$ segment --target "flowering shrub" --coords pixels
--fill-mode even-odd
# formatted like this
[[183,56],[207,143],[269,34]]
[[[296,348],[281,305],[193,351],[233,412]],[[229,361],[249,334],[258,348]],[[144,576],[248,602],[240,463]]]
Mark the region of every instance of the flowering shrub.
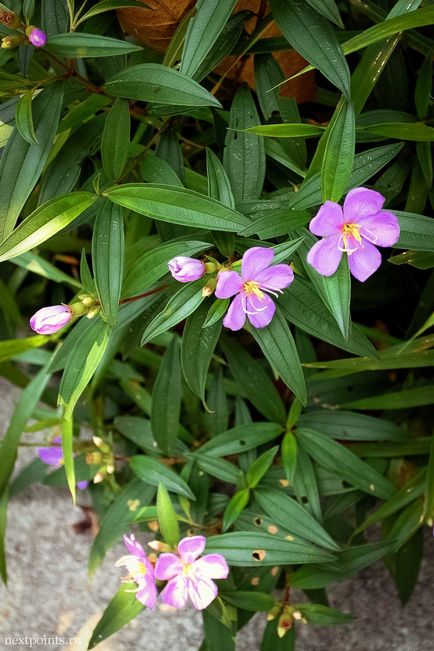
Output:
[[[258,611],[268,619],[260,651],[293,649],[298,625],[348,625],[352,615],[330,607],[326,588],[385,557],[403,604],[418,580],[424,524],[432,527],[434,514],[433,380],[434,346],[434,222],[432,216],[432,43],[433,3],[421,1],[272,0],[176,2],[179,24],[164,19],[163,8],[132,1],[12,0],[0,4],[0,302],[0,374],[24,389],[0,447],[0,572],[6,582],[7,558],[4,542],[8,498],[34,482],[63,484],[79,502],[85,490],[100,524],[90,550],[89,572],[96,571],[108,550],[123,539],[128,553],[117,561],[128,572],[93,633],[89,649],[156,603],[202,611],[206,650],[234,650],[237,631]],[[17,475],[12,474],[21,436],[29,421],[35,459]],[[293,603],[292,587],[304,591],[303,603]],[[154,24],[168,26],[161,44]]]

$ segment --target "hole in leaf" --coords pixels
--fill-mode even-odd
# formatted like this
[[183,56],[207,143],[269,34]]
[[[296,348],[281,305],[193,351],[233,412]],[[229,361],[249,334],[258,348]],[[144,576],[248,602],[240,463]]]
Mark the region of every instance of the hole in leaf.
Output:
[[258,517],[255,517],[253,521],[255,525],[260,526],[262,525],[263,521],[261,517],[257,516]]
[[264,560],[266,556],[266,554],[265,550],[254,550],[252,553],[252,558],[257,561],[260,562]]

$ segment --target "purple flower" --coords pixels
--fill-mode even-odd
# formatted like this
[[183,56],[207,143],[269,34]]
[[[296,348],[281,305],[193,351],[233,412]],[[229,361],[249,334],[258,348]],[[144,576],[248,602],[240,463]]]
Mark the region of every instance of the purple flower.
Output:
[[71,308],[67,305],[56,305],[42,308],[33,315],[30,320],[30,327],[36,332],[40,334],[52,334],[67,325],[73,316]]
[[79,490],[84,490],[88,487],[89,483],[89,481],[87,480],[81,480],[77,482],[76,485]]
[[205,273],[205,264],[199,260],[190,257],[182,256],[177,256],[169,261],[168,264],[169,270],[173,277],[180,282],[184,283],[197,280],[203,277]]
[[48,447],[37,448],[37,453],[41,461],[46,464],[54,467],[58,467],[63,464],[63,454],[61,444],[61,437],[55,437],[52,441],[52,445]]
[[253,247],[246,251],[243,256],[241,266],[241,275],[234,271],[220,271],[217,278],[216,297],[224,299],[235,296],[223,321],[224,326],[235,331],[243,327],[247,316],[251,324],[257,328],[262,328],[268,326],[274,316],[275,310],[274,302],[266,292],[276,296],[292,283],[294,275],[290,266],[286,264],[279,264],[270,266],[274,256],[273,248]]
[[154,569],[145,552],[142,546],[135,540],[135,535],[128,537],[123,535],[123,539],[126,549],[131,553],[120,558],[115,564],[118,567],[125,565],[128,571],[128,575],[122,578],[123,583],[132,581],[137,584],[136,597],[141,603],[150,608],[154,608],[157,597],[157,590],[154,575]]
[[26,29],[26,34],[30,42],[33,46],[38,48],[46,45],[47,41],[47,37],[45,33],[41,29],[31,26]]
[[218,591],[217,586],[212,579],[226,579],[230,570],[223,556],[219,554],[208,554],[199,559],[205,548],[206,540],[203,536],[184,537],[178,544],[178,555],[173,553],[162,553],[158,558],[155,569],[155,577],[160,580],[169,580],[160,595],[163,602],[175,608],[183,608],[189,598],[196,610],[204,610],[217,597]]
[[393,246],[399,238],[400,229],[397,217],[392,213],[382,210],[385,199],[379,192],[360,187],[349,192],[344,202],[343,208],[337,203],[330,201],[326,201],[317,214],[311,221],[309,227],[311,232],[323,238],[314,245],[308,253],[307,260],[321,275],[330,276],[335,273],[339,265],[343,252],[348,254],[349,268],[354,277],[363,282],[373,274],[379,267],[382,261],[381,254],[375,245],[383,247]]

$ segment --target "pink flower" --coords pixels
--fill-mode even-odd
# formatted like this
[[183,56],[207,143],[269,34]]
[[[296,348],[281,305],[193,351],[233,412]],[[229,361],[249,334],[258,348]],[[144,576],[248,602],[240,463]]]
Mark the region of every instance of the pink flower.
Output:
[[26,29],[26,34],[30,42],[33,46],[38,48],[46,45],[47,41],[47,37],[45,33],[41,29],[31,26]]
[[115,564],[118,567],[125,565],[128,571],[128,575],[122,578],[122,582],[133,582],[137,584],[136,597],[141,603],[150,608],[155,607],[157,596],[157,590],[154,575],[154,569],[145,552],[142,546],[135,540],[135,535],[129,537],[123,536],[124,545],[130,553],[120,558]]
[[44,307],[37,311],[30,319],[30,327],[36,332],[40,334],[53,334],[68,324],[72,317],[72,309],[67,305],[53,305],[55,306]]
[[274,316],[275,310],[274,302],[266,292],[276,296],[292,283],[294,275],[290,266],[286,264],[279,264],[270,266],[274,257],[274,252],[273,248],[253,247],[246,251],[243,256],[241,266],[241,275],[234,271],[220,271],[217,278],[216,297],[224,299],[235,296],[223,321],[224,326],[235,331],[243,327],[247,316],[251,324],[257,328],[262,328],[268,326]]
[[168,262],[169,270],[173,277],[180,282],[185,283],[197,280],[203,277],[205,273],[205,264],[199,260],[190,257],[182,256],[177,256]]
[[382,261],[381,254],[374,244],[383,247],[393,246],[399,238],[400,229],[397,217],[392,213],[382,210],[385,199],[380,193],[361,187],[349,192],[344,202],[343,208],[337,203],[330,201],[326,201],[317,214],[311,221],[309,227],[311,232],[323,238],[314,245],[308,253],[307,260],[321,275],[330,276],[335,273],[339,265],[343,252],[347,253],[350,271],[354,277],[363,282],[373,274],[379,267]]
[[155,577],[160,580],[169,580],[160,595],[163,602],[175,608],[184,608],[189,598],[196,610],[204,610],[217,597],[218,591],[217,586],[212,579],[226,579],[230,570],[223,556],[219,554],[208,554],[199,559],[205,548],[206,540],[203,536],[184,537],[178,544],[178,552],[179,556],[173,553],[162,553],[158,558],[155,569]]

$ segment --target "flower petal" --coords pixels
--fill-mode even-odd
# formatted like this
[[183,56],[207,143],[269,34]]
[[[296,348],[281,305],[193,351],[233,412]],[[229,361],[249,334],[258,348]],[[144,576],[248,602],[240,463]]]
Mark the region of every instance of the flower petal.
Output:
[[52,446],[50,447],[38,448],[37,452],[39,457],[42,462],[48,465],[53,466],[60,466],[63,460],[63,456],[62,447]]
[[240,276],[237,272],[233,271],[219,271],[217,278],[217,284],[215,292],[216,297],[221,299],[228,298],[232,297],[240,291],[242,287],[242,280]]
[[160,594],[161,601],[166,604],[176,608],[183,608],[186,604],[188,596],[187,584],[188,582],[187,578],[183,576],[177,576],[170,580]]
[[183,566],[181,561],[177,555],[172,553],[162,553],[158,558],[156,564],[154,572],[155,576],[158,580],[167,580],[172,578],[182,573]]
[[275,313],[275,305],[272,299],[268,295],[264,295],[264,299],[260,299],[254,295],[252,295],[247,297],[246,307],[247,309],[247,315],[250,322],[255,328],[263,328],[269,325]]
[[361,187],[350,191],[347,195],[343,205],[343,209],[344,219],[346,223],[359,223],[359,220],[364,217],[376,214],[381,210],[386,198],[378,192],[365,188]]
[[265,269],[271,264],[274,257],[274,251],[272,248],[258,247],[252,247],[245,252],[242,259],[241,272],[242,279],[245,281],[252,280],[256,280],[256,275]]
[[233,300],[231,303],[223,321],[223,325],[233,331],[237,331],[243,328],[246,319],[246,315],[243,309],[243,303],[245,303],[245,297],[243,293],[239,293]]
[[130,553],[142,561],[142,562],[147,561],[147,557],[141,544],[137,542],[133,534],[129,537],[125,535],[123,537],[123,541],[126,548]]
[[218,589],[215,583],[211,579],[199,578],[190,578],[188,581],[188,595],[195,609],[200,610],[207,608],[212,601],[218,596]]
[[321,207],[315,217],[311,221],[309,225],[309,230],[314,234],[320,236],[326,236],[335,234],[340,231],[340,228],[344,220],[342,208],[338,203],[330,201],[326,201]]
[[206,542],[206,538],[203,536],[194,536],[190,537],[186,537],[181,540],[178,545],[178,552],[181,558],[185,563],[189,564],[194,562],[203,552],[205,548]]
[[278,290],[282,290],[289,286],[294,281],[294,274],[292,268],[287,264],[279,264],[271,266],[259,273],[256,277],[256,282],[260,284],[261,289],[274,291]]
[[330,276],[336,272],[340,262],[342,254],[338,247],[338,242],[341,235],[337,234],[320,240],[311,248],[307,256],[307,260],[321,275]]
[[392,246],[398,241],[400,234],[400,226],[397,218],[393,213],[382,211],[374,215],[365,217],[359,220],[361,227],[360,233],[363,238],[378,246],[388,247]]
[[138,589],[136,593],[136,597],[140,602],[146,606],[151,609],[155,606],[157,599],[157,589],[153,578],[149,573],[145,577],[138,582]]
[[348,257],[349,261],[349,267],[352,275],[357,279],[362,282],[366,281],[379,267],[381,265],[382,259],[381,254],[378,249],[366,240],[363,247],[357,250]]
[[194,562],[194,568],[197,575],[211,579],[226,579],[229,573],[229,567],[224,557],[220,554],[207,554],[206,555]]

